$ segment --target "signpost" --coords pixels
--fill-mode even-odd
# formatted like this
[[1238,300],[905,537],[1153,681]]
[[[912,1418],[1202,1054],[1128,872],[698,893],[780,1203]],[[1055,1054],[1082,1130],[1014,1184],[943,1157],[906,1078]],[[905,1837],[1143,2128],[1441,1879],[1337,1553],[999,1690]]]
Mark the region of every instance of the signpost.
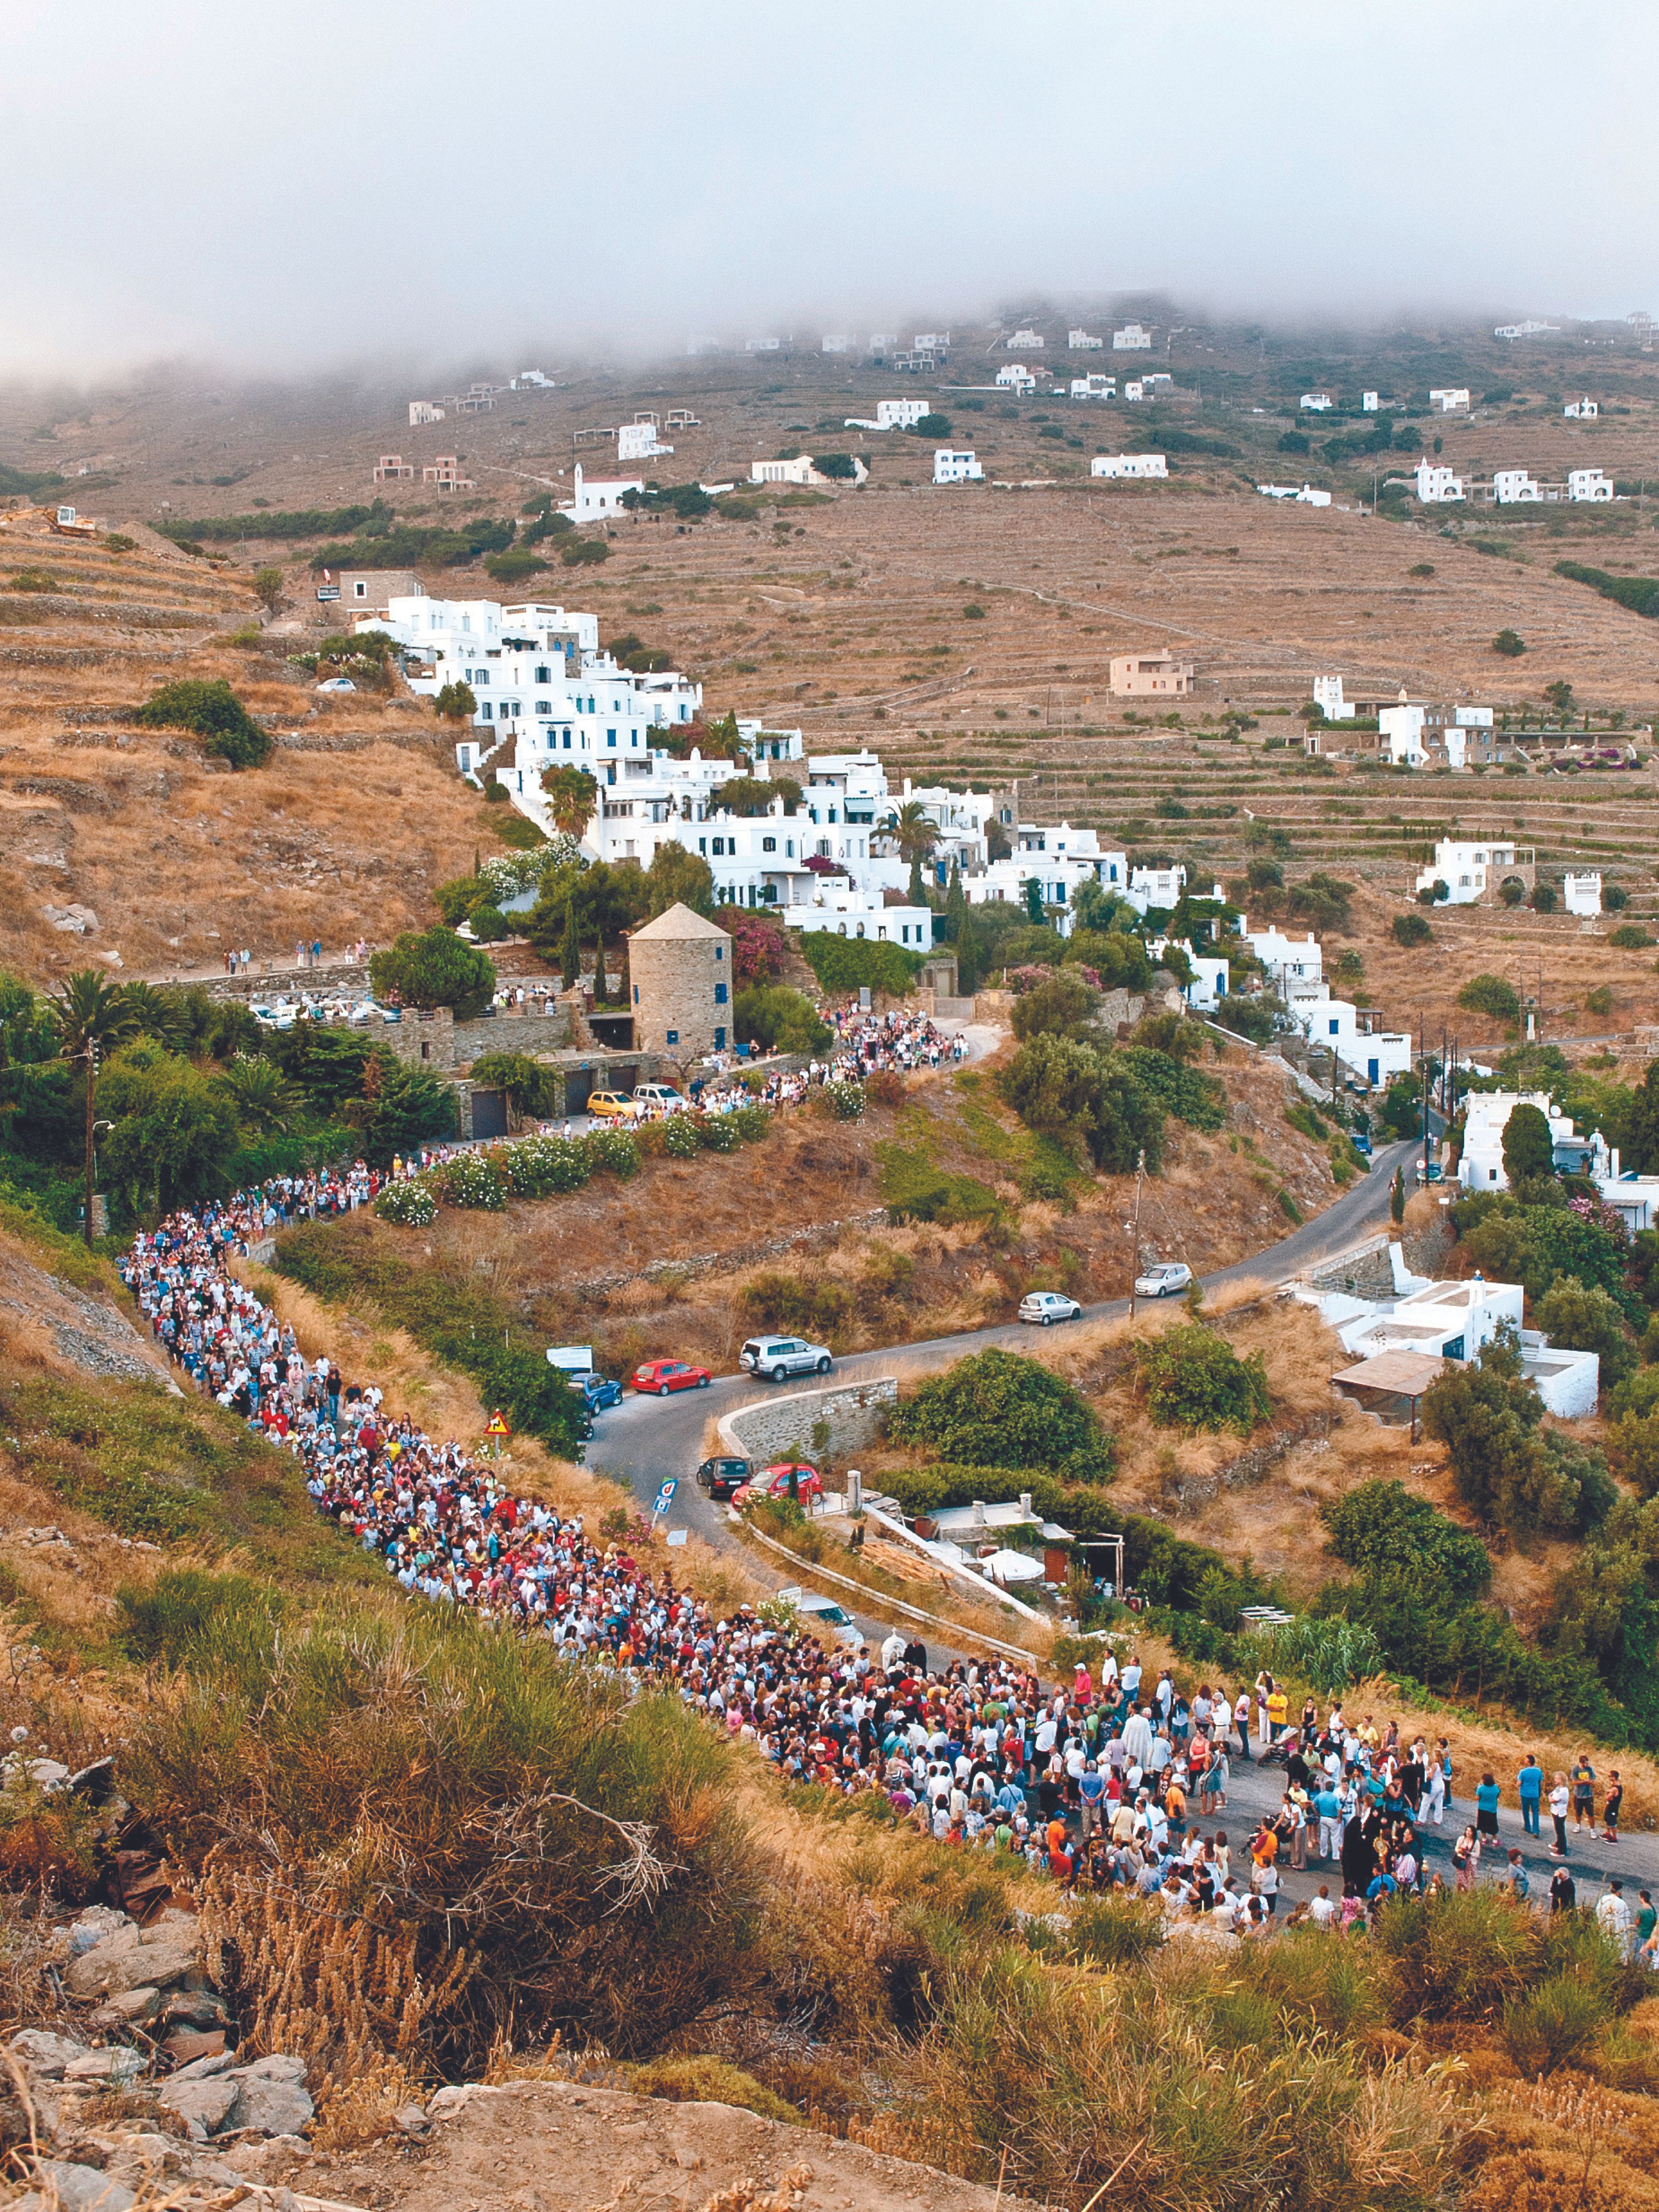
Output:
[[668,1511],[678,1488],[678,1479],[669,1479],[663,1483],[654,1501],[652,1515],[653,1525]]
[[502,1443],[510,1438],[511,1431],[501,1411],[495,1408],[492,1413],[484,1431],[493,1456],[499,1458]]

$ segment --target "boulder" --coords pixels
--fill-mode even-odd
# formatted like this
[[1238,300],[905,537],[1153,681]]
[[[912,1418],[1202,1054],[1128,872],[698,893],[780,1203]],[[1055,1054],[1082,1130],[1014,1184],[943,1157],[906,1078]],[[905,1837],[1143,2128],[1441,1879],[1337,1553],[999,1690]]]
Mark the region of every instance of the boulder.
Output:
[[240,2129],[253,2129],[270,2136],[300,2134],[313,2116],[314,2104],[300,2081],[240,2070],[225,2078],[227,2085],[234,2082],[236,2092],[228,2124]]
[[236,2069],[239,2078],[266,2079],[303,2083],[307,2069],[307,2062],[295,2055],[275,2053],[247,2063]]
[[158,2106],[174,2112],[190,2127],[193,2138],[202,2140],[226,2124],[239,2097],[240,2085],[225,2078],[184,2080],[176,2075],[163,2085],[157,2097]]
[[154,1985],[146,1984],[136,1989],[123,1991],[111,1997],[94,2016],[100,2025],[109,2026],[147,2018],[159,2004],[160,1992]]
[[48,2078],[60,2077],[68,2065],[88,2055],[88,2046],[46,2030],[28,2029],[14,2035],[9,2048],[33,2074]]
[[95,1905],[85,1909],[70,1926],[69,1935],[71,1957],[78,1958],[107,1937],[134,1924],[127,1913],[106,1906]]
[[166,2038],[163,2047],[177,2069],[205,2057],[222,2056],[225,2051],[225,2032],[222,2027],[208,2031],[178,2030]]
[[90,2051],[65,2066],[64,2077],[66,2081],[98,2084],[125,2087],[143,2073],[147,2063],[143,2054],[130,2046],[114,2045]]
[[46,2207],[61,2208],[61,2212],[129,2212],[135,2201],[134,2191],[120,2181],[92,2166],[64,2161],[41,2160],[37,2167],[35,2179],[47,2186],[23,2198],[14,2212],[46,2212]]
[[199,1939],[193,1929],[172,1923],[142,1930],[130,1923],[98,1942],[71,1962],[66,1978],[70,1994],[81,1998],[109,1997],[146,1986],[160,1990],[200,1972]]
[[207,2079],[223,2075],[235,2063],[234,2051],[222,2051],[216,2053],[205,2054],[179,2066],[171,2078],[175,2082]]

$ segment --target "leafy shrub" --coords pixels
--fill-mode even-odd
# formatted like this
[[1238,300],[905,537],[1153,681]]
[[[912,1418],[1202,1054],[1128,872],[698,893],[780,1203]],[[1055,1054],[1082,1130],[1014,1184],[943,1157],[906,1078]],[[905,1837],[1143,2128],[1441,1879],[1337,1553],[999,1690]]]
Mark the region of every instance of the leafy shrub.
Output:
[[751,1279],[741,1295],[746,1326],[757,1332],[793,1334],[829,1342],[846,1326],[853,1309],[853,1295],[848,1285],[827,1278],[811,1281],[786,1273],[769,1271]]
[[374,1205],[377,1215],[396,1224],[407,1227],[428,1227],[435,1220],[438,1210],[437,1200],[428,1184],[424,1180],[410,1180],[393,1183],[379,1194]]
[[726,2060],[703,2055],[662,2057],[628,2069],[629,2083],[635,2094],[674,2101],[705,2102],[747,2109],[764,2119],[794,2124],[802,2124],[801,2112],[750,2075]]
[[481,1054],[471,1065],[471,1079],[475,1085],[503,1090],[517,1113],[539,1116],[553,1110],[558,1096],[555,1073],[526,1054],[500,1051]]
[[1172,1115],[1200,1132],[1215,1132],[1226,1126],[1227,1097],[1224,1085],[1166,1052],[1138,1043],[1119,1048],[1116,1057],[1144,1094]]
[[1456,1599],[1481,1596],[1491,1583],[1492,1562],[1479,1538],[1456,1526],[1425,1499],[1411,1493],[1400,1480],[1370,1480],[1320,1509],[1332,1549],[1343,1562],[1362,1571],[1430,1576]]
[[567,567],[602,563],[610,557],[610,546],[605,540],[599,538],[578,538],[562,548],[561,559]]
[[1109,1469],[1111,1444],[1093,1410],[1075,1388],[1033,1359],[992,1348],[962,1360],[942,1375],[927,1380],[889,1415],[888,1433],[895,1441],[930,1447],[948,1461],[970,1466],[1048,1469],[1073,1481],[1102,1481]]
[[1553,886],[1540,884],[1534,886],[1528,896],[1528,903],[1534,911],[1547,915],[1553,912],[1557,903],[1558,895]]
[[1557,1437],[1538,1433],[1543,1407],[1531,1385],[1522,1378],[1519,1348],[1507,1334],[1483,1346],[1477,1363],[1446,1370],[1422,1397],[1425,1432],[1447,1444],[1457,1495],[1480,1521],[1523,1536],[1544,1530],[1566,1533],[1579,1522],[1583,1499],[1582,1478]]
[[1526,648],[1524,641],[1512,628],[1504,628],[1496,634],[1492,642],[1492,651],[1503,657],[1517,658],[1524,654]]
[[757,1043],[768,1051],[820,1054],[831,1042],[831,1031],[805,994],[784,985],[757,983],[738,990],[733,1006],[734,1025],[738,1042]]
[[451,1204],[466,1210],[505,1211],[509,1184],[505,1169],[488,1154],[471,1151],[457,1156],[431,1172],[444,1198]]
[[1067,1037],[1040,1034],[1026,1042],[997,1079],[1000,1094],[1030,1129],[1066,1146],[1085,1145],[1095,1165],[1110,1173],[1132,1173],[1143,1153],[1147,1169],[1156,1173],[1161,1163],[1164,1113],[1125,1052]]
[[638,1146],[630,1133],[617,1128],[593,1129],[577,1141],[586,1154],[592,1172],[610,1174],[620,1180],[629,1180],[638,1172],[641,1158]]
[[1394,916],[1390,925],[1391,934],[1398,945],[1409,949],[1429,941],[1433,934],[1431,925],[1422,914],[1407,913]]
[[132,717],[142,726],[181,728],[204,738],[206,753],[226,760],[234,769],[258,768],[265,764],[273,746],[270,733],[252,718],[224,678],[207,680],[181,679],[159,688]]
[[474,941],[479,943],[500,942],[513,933],[500,908],[487,902],[472,908],[466,920]]
[[865,1092],[862,1085],[855,1082],[836,1080],[819,1086],[811,1093],[809,1102],[814,1110],[837,1121],[856,1121],[862,1118],[865,1104]]
[[1607,1468],[1615,1477],[1632,1485],[1643,1498],[1650,1498],[1659,1494],[1659,1416],[1632,1415],[1609,1423],[1604,1434]]
[[496,971],[488,957],[445,928],[436,926],[422,933],[400,933],[391,947],[371,956],[370,977],[377,995],[419,1010],[452,1007],[458,1020],[476,1018],[492,1002]]
[[896,1108],[903,1104],[907,1093],[903,1078],[896,1070],[875,1069],[864,1078],[864,1087],[867,1103],[884,1108]]
[[773,1119],[772,1110],[760,1103],[734,1109],[723,1117],[726,1126],[734,1131],[744,1144],[764,1142],[771,1132]]
[[1602,1390],[1611,1389],[1636,1365],[1637,1352],[1628,1335],[1620,1306],[1601,1285],[1584,1285],[1571,1275],[1559,1276],[1535,1306],[1534,1321],[1553,1343],[1569,1349],[1596,1352],[1600,1362],[1600,1382]]
[[594,1170],[585,1142],[553,1136],[539,1136],[521,1140],[503,1149],[502,1162],[513,1194],[532,1199],[568,1194],[586,1185]]
[[696,1120],[690,1115],[675,1112],[659,1123],[648,1124],[636,1133],[636,1141],[643,1146],[647,1139],[654,1138],[662,1155],[681,1160],[695,1158],[701,1148],[701,1137]]
[[1074,969],[1055,972],[1017,997],[1012,1013],[1013,1034],[1022,1042],[1040,1035],[1081,1037],[1091,1026],[1099,1002],[1098,995]]
[[744,1140],[742,1129],[733,1126],[732,1115],[711,1115],[699,1119],[693,1127],[701,1148],[721,1154],[730,1154],[739,1149]]
[[1650,946],[1654,941],[1648,931],[1640,925],[1633,923],[1626,923],[1619,926],[1609,933],[1608,943],[1620,949],[1638,950]]
[[1511,1025],[1518,1024],[1522,1012],[1521,1002],[1514,986],[1500,976],[1484,972],[1468,979],[1457,993],[1457,1005],[1466,1010],[1485,1013],[1495,1019]]
[[1502,2041],[1522,2073],[1539,2078],[1565,2066],[1578,2063],[1600,2037],[1612,2010],[1600,1991],[1570,1973],[1552,1976],[1534,1988],[1516,1995],[1504,2006],[1501,2029]]
[[1262,1358],[1259,1352],[1242,1360],[1223,1337],[1200,1321],[1176,1326],[1136,1346],[1136,1364],[1152,1418],[1156,1424],[1193,1431],[1232,1429],[1243,1435],[1268,1417],[1271,1409]]
[[801,932],[799,947],[822,989],[841,995],[866,987],[896,997],[911,990],[923,957],[889,941],[846,938],[833,931]]

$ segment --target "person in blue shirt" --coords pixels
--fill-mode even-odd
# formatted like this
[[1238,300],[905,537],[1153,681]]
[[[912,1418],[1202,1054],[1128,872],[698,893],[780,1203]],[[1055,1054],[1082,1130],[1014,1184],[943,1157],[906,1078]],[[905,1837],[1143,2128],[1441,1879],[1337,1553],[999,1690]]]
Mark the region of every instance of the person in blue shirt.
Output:
[[1517,1791],[1525,1832],[1535,1836],[1540,1835],[1540,1814],[1543,1776],[1534,1753],[1529,1752],[1517,1775]]
[[1481,1837],[1496,1839],[1498,1832],[1498,1808],[1502,1790],[1491,1771],[1486,1771],[1476,1790],[1477,1829]]
[[1090,1759],[1078,1781],[1078,1792],[1080,1804],[1082,1836],[1085,1842],[1100,1832],[1101,1809],[1105,1792],[1105,1782],[1094,1759]]

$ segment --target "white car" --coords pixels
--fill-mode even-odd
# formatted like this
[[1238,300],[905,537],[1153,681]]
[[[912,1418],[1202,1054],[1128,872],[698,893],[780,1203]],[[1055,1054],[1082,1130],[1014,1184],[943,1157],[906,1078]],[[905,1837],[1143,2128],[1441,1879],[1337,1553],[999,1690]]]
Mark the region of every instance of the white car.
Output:
[[863,1632],[836,1601],[794,1585],[779,1589],[778,1599],[793,1607],[804,1626],[824,1633],[841,1644],[855,1649],[865,1642]]
[[1157,1263],[1135,1278],[1134,1291],[1137,1297],[1160,1297],[1183,1293],[1193,1280],[1192,1270],[1185,1262]]
[[643,1112],[659,1111],[666,1114],[689,1110],[688,1103],[684,1095],[669,1085],[654,1082],[635,1085],[631,1096]]
[[355,683],[348,678],[338,676],[320,681],[314,688],[318,692],[330,694],[354,693],[357,688]]
[[747,1372],[780,1383],[793,1376],[812,1373],[829,1374],[834,1363],[828,1349],[796,1337],[772,1334],[746,1340],[739,1355],[739,1365]]
[[1083,1309],[1076,1300],[1054,1291],[1038,1291],[1029,1292],[1023,1297],[1018,1309],[1018,1319],[1024,1323],[1048,1326],[1055,1322],[1080,1319]]

